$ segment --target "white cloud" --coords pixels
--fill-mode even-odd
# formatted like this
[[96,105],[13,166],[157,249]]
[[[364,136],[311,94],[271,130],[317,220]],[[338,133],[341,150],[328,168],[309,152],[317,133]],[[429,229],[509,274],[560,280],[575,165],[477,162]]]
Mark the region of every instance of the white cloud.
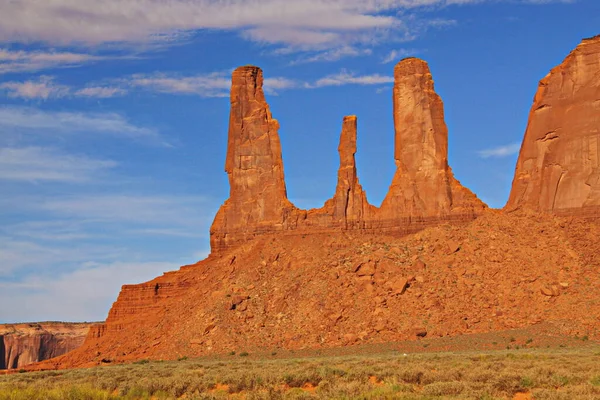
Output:
[[392,83],[394,82],[394,78],[390,76],[386,76],[377,74],[363,75],[357,75],[356,74],[343,70],[339,73],[327,76],[318,80],[312,84],[307,85],[310,88],[317,88],[329,86],[341,86],[350,84],[365,85],[374,85]]
[[101,98],[108,98],[120,96],[124,95],[128,92],[125,89],[117,87],[107,87],[94,86],[81,89],[74,92],[74,96],[78,97]]
[[[331,48],[372,39],[374,35],[386,32],[383,38],[399,34],[404,37],[410,29],[411,18],[406,12],[420,7],[483,3],[487,0],[300,0],[293,1],[285,0],[142,0],[132,1],[110,0],[85,1],[77,0],[22,0],[4,2],[0,19],[0,41],[11,42],[45,41],[51,43],[89,43],[169,41],[197,30],[239,30],[249,40],[308,48]],[[533,4],[543,0],[531,0]]]
[[169,146],[154,129],[136,126],[132,124],[122,115],[115,113],[81,113],[77,112],[45,111],[36,108],[4,106],[0,108],[0,127],[7,131],[37,135],[60,135],[77,133],[86,135],[105,134],[126,138],[144,140],[151,143]]
[[415,55],[418,51],[414,49],[399,49],[397,50],[393,50],[388,53],[382,60],[382,64],[386,64],[394,62],[398,62],[403,58],[404,58]]
[[45,76],[41,76],[36,80],[28,80],[23,82],[11,81],[0,84],[0,89],[6,92],[9,97],[14,98],[19,98],[27,100],[33,100],[40,99],[44,100],[69,97],[102,98],[108,98],[117,96],[121,96],[127,93],[126,89],[115,87],[111,87],[93,86],[80,89],[75,89],[69,86],[55,83],[53,77]]
[[37,203],[37,208],[56,216],[83,219],[97,223],[135,223],[154,229],[167,227],[171,228],[176,227],[196,230],[202,219],[198,211],[206,202],[206,198],[195,196],[163,196],[115,194],[109,195],[77,196],[51,199]]
[[510,144],[482,150],[477,152],[481,158],[492,158],[490,157],[498,158],[510,156],[519,152],[520,150],[520,143],[512,143]]
[[142,74],[133,75],[130,79],[124,80],[130,86],[143,88],[161,93],[171,93],[197,95],[204,97],[227,97],[231,81],[226,71],[201,75],[187,76],[178,76],[160,73],[146,75]]
[[123,262],[84,262],[79,269],[65,273],[49,273],[32,274],[17,282],[0,282],[0,321],[11,322],[50,320],[75,321],[100,321],[106,318],[110,305],[116,299],[122,284],[139,283],[150,280],[166,271],[177,269],[179,265],[175,262],[153,261],[128,261]]
[[346,57],[356,57],[368,55],[372,54],[372,50],[367,48],[359,48],[351,46],[345,46],[326,51],[322,51],[312,55],[299,58],[289,64],[293,65],[317,62],[330,62],[339,60]]
[[23,82],[6,82],[0,85],[0,89],[6,91],[8,96],[13,98],[34,99],[41,99],[45,100],[49,98],[58,98],[67,96],[71,89],[67,86],[54,83],[52,77],[42,76],[35,80],[30,80]]
[[27,147],[23,148],[0,148],[0,180],[25,181],[82,182],[90,179],[104,170],[115,167],[117,163],[110,160],[100,160],[82,156],[77,156],[63,153],[54,149],[39,147]]
[[[0,49],[0,74],[16,72],[30,72],[53,68],[66,67],[73,67],[92,62],[98,61],[104,58],[88,54],[65,52],[22,51],[13,51],[6,49]],[[0,26],[5,24],[5,14],[0,15]],[[0,27],[0,33],[3,29]]]

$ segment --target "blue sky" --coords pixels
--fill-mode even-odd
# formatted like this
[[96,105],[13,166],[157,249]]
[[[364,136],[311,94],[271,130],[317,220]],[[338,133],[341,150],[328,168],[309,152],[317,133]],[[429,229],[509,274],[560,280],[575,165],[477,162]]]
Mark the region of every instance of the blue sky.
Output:
[[444,102],[449,133],[449,160],[458,179],[492,207],[502,207],[508,196],[516,157],[537,83],[583,39],[600,33],[600,3],[596,0],[549,1],[437,0],[170,0],[19,0],[0,3],[0,322],[51,320],[84,321],[104,319],[122,284],[141,282],[200,259],[209,252],[208,231],[215,212],[229,194],[224,166],[229,105],[228,94],[230,72],[239,65],[254,64],[264,69],[267,98],[275,118],[279,119],[288,194],[293,203],[304,208],[320,207],[334,192],[338,161],[337,148],[343,115],[358,114],[358,172],[371,204],[381,203],[394,173],[391,87],[394,64],[405,56],[417,56],[429,61],[437,89]]

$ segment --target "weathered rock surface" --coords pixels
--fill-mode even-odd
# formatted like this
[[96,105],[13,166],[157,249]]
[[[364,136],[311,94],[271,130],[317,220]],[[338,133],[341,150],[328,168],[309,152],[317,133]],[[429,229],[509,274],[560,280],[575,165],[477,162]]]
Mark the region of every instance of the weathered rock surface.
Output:
[[358,179],[355,159],[355,155],[357,151],[357,116],[346,116],[343,121],[343,125],[338,149],[340,160],[340,164],[336,189],[334,197],[326,202],[324,208],[313,213],[325,214],[332,217],[332,226],[341,227],[345,229],[361,229],[365,227],[363,222],[371,219],[375,208],[368,203],[365,192],[360,184]]
[[448,130],[445,123],[442,99],[434,90],[432,75],[426,62],[416,58],[408,58],[397,64],[394,71],[395,80],[394,91],[395,159],[397,170],[389,191],[381,207],[383,218],[394,220],[397,216],[420,217],[442,217],[454,214],[476,217],[486,206],[471,192],[462,186],[454,177],[448,163]]
[[529,121],[519,156],[510,197],[505,209],[511,210],[525,208],[538,211],[565,214],[594,214],[600,217],[600,35],[584,41],[544,78],[540,82],[529,117]]
[[[426,334],[430,338],[522,328],[541,322],[553,324],[556,334],[588,335],[591,340],[600,339],[600,303],[597,298],[600,276],[596,271],[600,257],[600,226],[574,218],[566,219],[550,215],[503,213],[491,209],[470,223],[462,225],[445,224],[402,237],[366,234],[350,231],[296,235],[266,234],[236,248],[142,284],[124,286],[104,325],[93,329],[82,347],[56,359],[46,361],[37,368],[75,367],[147,359],[166,359],[246,351],[253,353],[286,349],[321,348],[411,340]],[[460,250],[449,255],[447,242],[460,242]],[[568,288],[561,287],[559,282],[569,282]],[[550,288],[550,297],[542,291]]]
[[401,61],[395,68],[394,104],[396,160],[397,170],[389,192],[380,209],[368,203],[366,194],[359,183],[355,161],[357,132],[357,120],[355,116],[344,117],[339,147],[340,165],[335,195],[322,208],[307,211],[298,209],[287,199],[277,121],[272,118],[262,90],[263,79],[262,72],[258,67],[241,67],[234,71],[232,79],[229,136],[225,171],[228,175],[231,189],[229,198],[219,210],[211,228],[211,250],[216,253],[239,245],[259,235],[277,232],[292,233],[339,230],[358,230],[372,233],[383,232],[402,235],[447,221],[463,222],[472,220],[486,208],[485,204],[455,179],[448,164],[448,132],[444,120],[442,100],[434,91],[432,77],[426,62],[413,58]]
[[33,363],[62,355],[77,348],[82,345],[91,325],[86,323],[49,323],[11,324],[0,325],[0,369],[18,369]]
[[272,117],[264,96],[262,71],[256,67],[247,66],[236,69],[232,74],[231,104],[227,152],[225,170],[228,175],[230,186],[230,197],[218,212],[211,228],[211,248],[218,249],[250,239],[256,234],[284,229],[288,215],[296,209],[287,199],[280,142],[278,134],[279,123]]

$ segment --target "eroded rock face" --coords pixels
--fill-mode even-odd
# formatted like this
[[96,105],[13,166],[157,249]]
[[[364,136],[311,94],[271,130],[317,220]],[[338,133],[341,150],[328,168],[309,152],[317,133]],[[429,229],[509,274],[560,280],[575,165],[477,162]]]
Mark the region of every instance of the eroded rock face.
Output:
[[454,177],[448,163],[448,130],[444,120],[443,102],[434,89],[434,83],[427,62],[416,58],[408,58],[397,64],[394,71],[395,80],[393,100],[394,106],[395,141],[395,161],[397,169],[389,191],[381,207],[383,213],[392,219],[397,215],[419,217],[447,216],[455,212],[475,215],[486,207],[472,192],[462,186]]
[[511,210],[522,208],[545,212],[564,213],[578,213],[585,209],[597,209],[600,204],[600,35],[593,38],[585,40],[541,81],[530,112],[529,121],[518,160],[511,193],[506,209]]
[[338,179],[335,194],[333,198],[327,201],[323,209],[318,212],[325,213],[333,218],[333,224],[346,229],[355,228],[362,228],[361,224],[372,217],[374,207],[369,204],[364,191],[358,180],[355,158],[357,150],[357,116],[346,116],[343,121],[343,125],[338,149],[340,160],[340,166],[338,172]]
[[62,355],[81,346],[89,329],[90,324],[45,323],[33,324],[10,324],[0,325],[0,369],[18,369],[27,365]]
[[232,79],[230,124],[226,166],[231,188],[230,196],[218,213],[211,228],[211,249],[215,254],[237,246],[257,236],[276,232],[305,233],[339,230],[357,230],[370,233],[406,234],[450,220],[459,222],[470,221],[487,207],[454,178],[448,163],[448,133],[444,120],[442,100],[435,92],[429,68],[424,61],[412,58],[401,61],[395,69],[394,106],[397,171],[388,195],[380,209],[369,204],[365,193],[358,180],[355,158],[357,134],[357,118],[351,115],[344,118],[339,146],[340,164],[335,195],[321,208],[307,211],[298,209],[287,199],[277,121],[272,118],[262,90],[263,79],[262,72],[258,67],[241,67],[234,71]]
[[262,230],[270,231],[284,228],[288,214],[296,208],[287,200],[280,143],[278,133],[279,124],[272,116],[264,96],[262,71],[256,67],[247,66],[236,69],[232,76],[230,121],[229,126],[227,154],[225,168],[230,182],[230,197],[220,209],[211,228],[211,247],[215,249],[226,247],[233,243],[248,239]]

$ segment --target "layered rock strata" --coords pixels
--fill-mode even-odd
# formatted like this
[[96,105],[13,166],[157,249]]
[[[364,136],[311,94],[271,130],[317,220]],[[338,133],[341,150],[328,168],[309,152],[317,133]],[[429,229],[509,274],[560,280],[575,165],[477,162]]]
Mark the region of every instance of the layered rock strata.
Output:
[[485,204],[455,179],[448,164],[448,131],[444,121],[443,102],[434,90],[432,77],[426,62],[415,58],[402,60],[395,68],[394,103],[396,172],[389,192],[380,208],[370,205],[358,179],[355,162],[357,130],[357,120],[355,116],[344,117],[339,149],[340,165],[335,195],[321,208],[307,211],[296,208],[287,198],[278,130],[279,124],[272,117],[262,89],[263,79],[262,71],[256,67],[241,67],[234,71],[232,79],[229,137],[225,169],[230,181],[230,197],[219,210],[211,228],[211,250],[217,253],[239,245],[259,235],[277,232],[297,233],[306,231],[359,230],[371,233],[384,232],[394,234],[405,234],[447,221],[463,222],[472,220],[486,208]]
[[520,152],[510,197],[506,206],[507,211],[522,208],[538,211],[560,214],[587,214],[600,216],[600,35],[583,41],[565,60],[540,81],[529,116],[529,121]]
[[0,369],[18,369],[33,363],[62,355],[79,347],[83,343],[91,324],[83,323],[50,323],[12,324],[0,325]]

